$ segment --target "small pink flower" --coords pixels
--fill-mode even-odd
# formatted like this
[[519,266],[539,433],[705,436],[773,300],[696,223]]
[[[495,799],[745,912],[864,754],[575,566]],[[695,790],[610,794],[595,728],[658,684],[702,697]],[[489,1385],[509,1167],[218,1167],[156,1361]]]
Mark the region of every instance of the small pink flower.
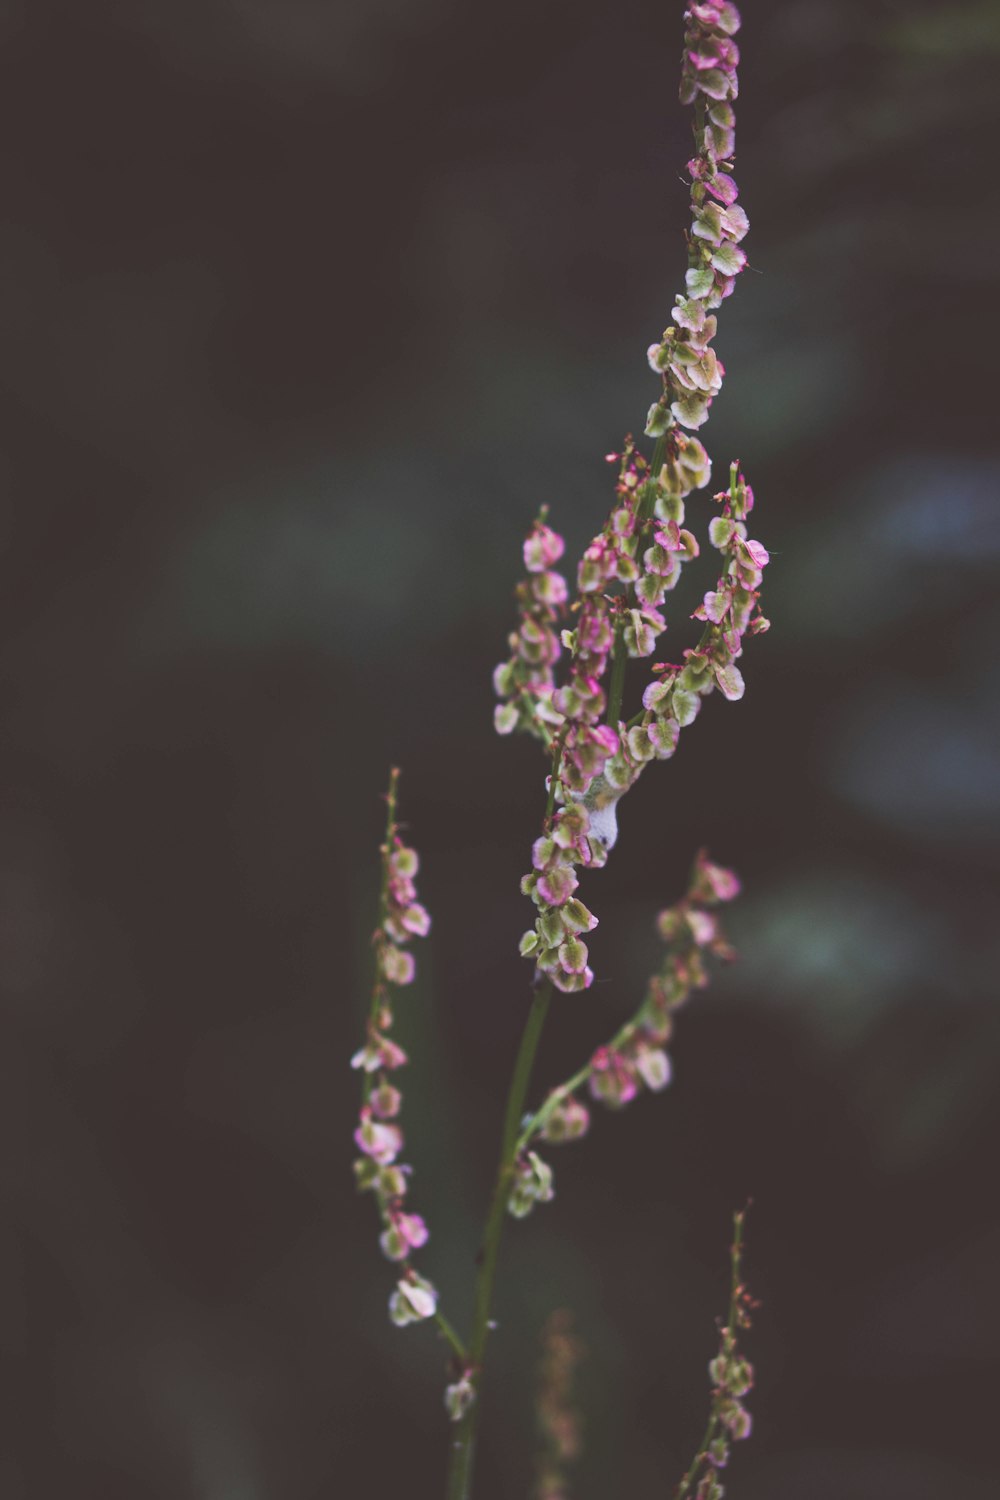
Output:
[[694,613],[694,617],[715,623],[721,623],[724,619],[732,604],[732,596],[730,592],[721,590],[706,592],[701,606]]
[[658,1092],[666,1087],[671,1077],[671,1067],[668,1055],[660,1048],[653,1047],[641,1042],[634,1051],[633,1060],[642,1080],[651,1091]]
[[743,545],[750,556],[756,568],[763,569],[770,562],[770,555],[761,543],[752,539],[747,539]]
[[404,909],[400,917],[401,926],[410,934],[418,936],[424,936],[430,931],[431,919],[425,908],[419,903],[413,903]]
[[541,875],[537,883],[537,892],[549,906],[560,906],[566,902],[576,889],[579,883],[572,866],[564,864],[556,864]]
[[513,1180],[507,1205],[509,1213],[521,1219],[531,1212],[536,1203],[550,1201],[554,1196],[552,1168],[532,1150],[516,1160]]
[[560,535],[543,523],[537,521],[532,531],[524,542],[523,552],[526,571],[538,573],[550,568],[563,555],[565,548],[564,540]]
[[411,1249],[421,1248],[429,1238],[429,1232],[422,1216],[418,1214],[400,1212],[396,1216],[395,1221],[400,1232]]
[[674,754],[678,743],[680,726],[676,720],[670,717],[663,717],[656,719],[645,728],[657,759],[668,759]]
[[403,1139],[401,1130],[395,1126],[376,1122],[372,1118],[372,1111],[367,1107],[363,1107],[361,1113],[361,1122],[354,1134],[355,1141],[361,1151],[380,1164],[392,1163],[402,1148]]
[[362,1069],[368,1074],[382,1069],[391,1070],[404,1065],[409,1060],[401,1047],[376,1031],[363,1048],[354,1054],[351,1060],[351,1068]]
[[709,860],[702,850],[697,859],[697,874],[699,882],[707,886],[709,894],[717,900],[728,901],[734,899],[741,891],[741,882],[734,872]]
[[543,836],[536,840],[532,847],[532,867],[540,872],[551,868],[560,862],[560,852],[555,839],[549,836]]
[[378,1051],[380,1066],[387,1071],[391,1071],[405,1065],[408,1060],[407,1055],[399,1045],[386,1036],[379,1036],[377,1040]]
[[569,1095],[553,1108],[548,1116],[542,1132],[542,1137],[552,1143],[558,1143],[578,1139],[586,1133],[589,1127],[590,1115],[586,1105],[574,1095]]
[[715,679],[723,695],[730,701],[737,701],[743,697],[745,689],[745,684],[742,675],[737,667],[731,663],[715,668]]
[[707,946],[717,937],[718,927],[716,919],[708,913],[696,908],[692,908],[687,913],[686,920],[695,942],[701,947]]
[[390,856],[390,869],[392,876],[411,878],[415,876],[419,868],[419,859],[416,851],[400,843]]
[[559,946],[558,953],[560,967],[564,973],[575,975],[582,974],[587,967],[588,951],[586,944],[577,936],[570,936]]
[[382,1119],[392,1118],[398,1115],[401,1105],[402,1096],[400,1091],[385,1080],[371,1093],[370,1102],[373,1113]]
[[386,1256],[393,1260],[403,1260],[407,1258],[411,1250],[420,1248],[427,1242],[429,1235],[425,1222],[420,1215],[408,1213],[396,1209],[389,1211],[387,1228],[380,1237],[380,1244]]
[[591,1061],[590,1091],[593,1097],[613,1108],[620,1108],[635,1098],[638,1088],[635,1073],[622,1055],[605,1046],[595,1052]]
[[415,976],[415,962],[411,954],[391,944],[387,944],[382,948],[381,959],[382,972],[386,980],[395,985],[402,986],[410,984]]
[[558,968],[551,974],[553,985],[563,993],[577,993],[587,989],[592,985],[594,978],[593,970],[588,966],[579,973],[570,973]]
[[568,587],[566,581],[562,575],[555,571],[546,571],[536,576],[532,586],[535,597],[549,607],[554,608],[564,604],[568,597]]
[[398,1282],[395,1290],[390,1298],[390,1316],[393,1322],[400,1326],[434,1316],[437,1308],[438,1294],[432,1283],[410,1270],[406,1276]]

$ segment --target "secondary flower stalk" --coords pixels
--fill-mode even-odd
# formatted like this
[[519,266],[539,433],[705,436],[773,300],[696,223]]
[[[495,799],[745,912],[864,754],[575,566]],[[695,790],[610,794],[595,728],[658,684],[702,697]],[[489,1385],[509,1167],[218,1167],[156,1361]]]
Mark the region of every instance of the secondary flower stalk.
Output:
[[411,1168],[397,1160],[405,1142],[399,1120],[403,1094],[392,1079],[408,1058],[391,1036],[395,992],[412,983],[417,967],[408,946],[413,937],[425,936],[430,930],[430,916],[417,898],[414,880],[420,864],[416,852],[401,841],[396,820],[399,771],[394,768],[390,775],[385,836],[382,848],[382,877],[378,925],[373,936],[374,974],[365,1045],[351,1058],[351,1066],[363,1073],[362,1101],[354,1140],[361,1154],[353,1163],[358,1189],[372,1192],[383,1228],[378,1241],[384,1255],[398,1266],[400,1274],[389,1300],[390,1317],[399,1327],[433,1317],[457,1353],[462,1353],[462,1345],[438,1310],[438,1293],[434,1284],[415,1270],[410,1257],[428,1241],[429,1232],[423,1218],[405,1207]]
[[757,1305],[744,1284],[742,1267],[743,1235],[746,1213],[745,1208],[734,1215],[734,1231],[731,1249],[730,1298],[727,1320],[720,1328],[719,1351],[709,1364],[712,1392],[710,1415],[704,1436],[692,1463],[675,1491],[674,1500],[723,1500],[724,1488],[718,1476],[729,1460],[731,1443],[749,1437],[753,1423],[743,1401],[753,1385],[754,1370],[739,1349],[739,1333],[750,1328],[752,1310]]
[[[536,1139],[553,1145],[580,1139],[589,1129],[590,1109],[578,1095],[586,1087],[592,1099],[616,1111],[633,1100],[644,1088],[657,1093],[668,1085],[673,1070],[665,1047],[672,1037],[674,1016],[694,991],[708,986],[708,956],[727,962],[736,957],[712,908],[737,897],[741,885],[733,872],[711,861],[704,850],[698,852],[684,897],[657,917],[657,929],[666,946],[665,956],[635,1014],[570,1078],[550,1092],[538,1110],[524,1122],[517,1143],[517,1162],[526,1177],[525,1163],[532,1163],[532,1180],[545,1182],[547,1192],[533,1194],[527,1208],[553,1197],[551,1169],[529,1148]],[[510,1211],[521,1218],[524,1192],[519,1200],[511,1199]]]

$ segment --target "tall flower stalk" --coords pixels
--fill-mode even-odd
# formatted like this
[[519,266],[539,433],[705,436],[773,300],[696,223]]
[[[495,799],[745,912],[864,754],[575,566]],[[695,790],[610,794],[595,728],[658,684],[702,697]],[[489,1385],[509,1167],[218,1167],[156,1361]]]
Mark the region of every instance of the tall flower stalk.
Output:
[[[532,996],[507,1095],[497,1171],[478,1260],[472,1328],[464,1344],[441,1314],[437,1290],[410,1263],[427,1238],[425,1222],[405,1206],[409,1169],[400,1165],[399,1091],[389,1077],[405,1060],[390,1035],[394,991],[413,977],[408,941],[430,927],[413,885],[418,856],[400,841],[396,820],[396,772],[390,783],[373,991],[366,1043],[353,1061],[365,1077],[357,1136],[359,1186],[373,1192],[382,1224],[381,1248],[400,1268],[389,1311],[397,1323],[435,1319],[451,1350],[452,1370],[444,1401],[453,1427],[447,1500],[469,1500],[500,1242],[507,1215],[522,1218],[554,1195],[552,1167],[539,1151],[585,1134],[594,1102],[619,1110],[643,1090],[660,1091],[669,1081],[673,1014],[708,978],[708,959],[732,957],[716,909],[740,891],[736,875],[698,852],[684,896],[657,919],[666,955],[631,1017],[575,1073],[526,1113],[534,1059],[553,996],[586,990],[594,981],[586,938],[599,920],[578,895],[580,875],[603,867],[618,838],[617,806],[652,761],[669,759],[713,691],[734,702],[745,692],[740,662],[746,637],[768,629],[758,598],[769,553],[747,530],[755,496],[735,463],[707,528],[707,542],[718,555],[718,579],[693,613],[702,631],[675,661],[650,661],[667,626],[665,602],[701,546],[687,523],[686,501],[711,481],[711,462],[698,436],[725,375],[714,349],[716,314],[746,262],[741,244],[748,227],[734,178],[739,12],[725,0],[707,0],[686,9],[680,99],[693,109],[694,154],[688,163],[691,198],[687,272],[667,327],[646,355],[661,387],[646,416],[649,457],[631,437],[608,460],[616,466],[613,508],[576,567],[574,592],[558,567],[566,547],[542,508],[523,545],[525,576],[517,587],[518,621],[509,638],[509,655],[494,672],[497,732],[524,732],[540,741],[548,763],[545,810],[521,889],[534,905],[534,922],[521,938],[520,951],[533,965]],[[737,1377],[719,1375],[711,1438],[739,1436]],[[699,1456],[677,1494],[721,1495],[713,1459]],[[626,703],[629,661],[649,662],[647,679],[630,715]],[[728,1371],[736,1355],[727,1343],[719,1356]],[[741,1218],[733,1253],[738,1270]]]
[[728,1313],[725,1322],[720,1324],[718,1353],[709,1364],[712,1393],[709,1419],[703,1438],[692,1462],[676,1489],[673,1500],[723,1500],[724,1489],[718,1473],[729,1463],[732,1442],[743,1440],[751,1434],[752,1421],[744,1402],[753,1385],[755,1371],[739,1349],[739,1335],[751,1326],[751,1313],[756,1304],[744,1284],[742,1262],[746,1209],[734,1214],[730,1262],[730,1293]]

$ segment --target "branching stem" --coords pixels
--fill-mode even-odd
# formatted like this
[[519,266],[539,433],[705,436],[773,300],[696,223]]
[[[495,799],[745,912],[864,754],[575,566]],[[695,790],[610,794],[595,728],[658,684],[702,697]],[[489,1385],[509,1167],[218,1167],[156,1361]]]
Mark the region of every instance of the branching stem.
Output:
[[449,1500],[469,1500],[479,1411],[482,1368],[490,1327],[493,1292],[500,1241],[519,1147],[518,1126],[521,1119],[537,1048],[552,995],[552,984],[547,981],[536,988],[518,1052],[507,1100],[499,1166],[479,1260],[473,1328],[468,1353],[476,1399],[458,1425],[452,1447],[447,1494]]

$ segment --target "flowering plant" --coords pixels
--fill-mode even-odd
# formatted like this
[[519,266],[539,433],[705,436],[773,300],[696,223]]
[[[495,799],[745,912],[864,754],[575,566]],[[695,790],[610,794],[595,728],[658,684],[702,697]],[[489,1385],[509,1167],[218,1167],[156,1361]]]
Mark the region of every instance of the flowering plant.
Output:
[[[652,762],[673,757],[681,734],[716,688],[730,702],[743,697],[742,657],[745,638],[769,628],[758,602],[768,552],[747,530],[755,496],[735,463],[706,534],[719,558],[719,576],[693,613],[703,630],[676,662],[652,662],[637,708],[627,717],[624,705],[627,662],[650,660],[667,625],[663,604],[701,547],[686,523],[686,500],[710,482],[711,462],[698,436],[725,375],[713,348],[719,309],[747,260],[741,244],[749,226],[732,176],[740,15],[728,0],[707,0],[686,9],[680,99],[693,107],[695,152],[689,163],[691,207],[686,278],[664,333],[648,350],[648,363],[661,381],[644,426],[653,448],[648,458],[631,437],[607,460],[617,468],[611,514],[577,565],[574,596],[557,566],[566,549],[543,507],[523,545],[525,576],[517,588],[518,621],[508,640],[509,655],[494,672],[497,732],[525,732],[539,741],[548,760],[547,803],[522,889],[536,910],[519,950],[533,965],[533,995],[508,1094],[497,1175],[479,1259],[472,1330],[464,1342],[443,1314],[438,1291],[411,1263],[429,1237],[425,1221],[407,1207],[410,1168],[401,1164],[400,1090],[394,1081],[407,1058],[391,1037],[394,999],[415,975],[409,942],[429,931],[430,918],[416,896],[417,854],[401,841],[397,819],[398,771],[390,779],[373,987],[366,1040],[352,1061],[365,1080],[356,1138],[358,1186],[372,1193],[380,1216],[380,1247],[398,1270],[388,1309],[397,1325],[433,1319],[449,1347],[452,1369],[443,1400],[455,1427],[447,1491],[450,1500],[467,1500],[471,1490],[480,1394],[502,1227],[508,1213],[520,1219],[553,1197],[553,1168],[539,1151],[586,1134],[593,1102],[619,1110],[644,1089],[659,1091],[670,1081],[668,1047],[676,1010],[707,981],[709,958],[732,958],[716,909],[739,894],[737,876],[699,851],[684,896],[657,918],[665,956],[632,1017],[571,1076],[525,1114],[533,1061],[553,992],[575,993],[594,983],[585,937],[599,921],[577,894],[580,872],[601,868],[617,841],[617,805]],[[736,1346],[749,1306],[741,1281],[742,1215],[737,1215],[732,1257],[732,1303],[712,1367],[712,1411],[706,1438],[676,1494],[712,1500],[724,1493],[718,1477],[731,1440],[747,1436],[751,1421],[742,1403],[753,1373]],[[549,1463],[546,1494],[556,1494]]]

